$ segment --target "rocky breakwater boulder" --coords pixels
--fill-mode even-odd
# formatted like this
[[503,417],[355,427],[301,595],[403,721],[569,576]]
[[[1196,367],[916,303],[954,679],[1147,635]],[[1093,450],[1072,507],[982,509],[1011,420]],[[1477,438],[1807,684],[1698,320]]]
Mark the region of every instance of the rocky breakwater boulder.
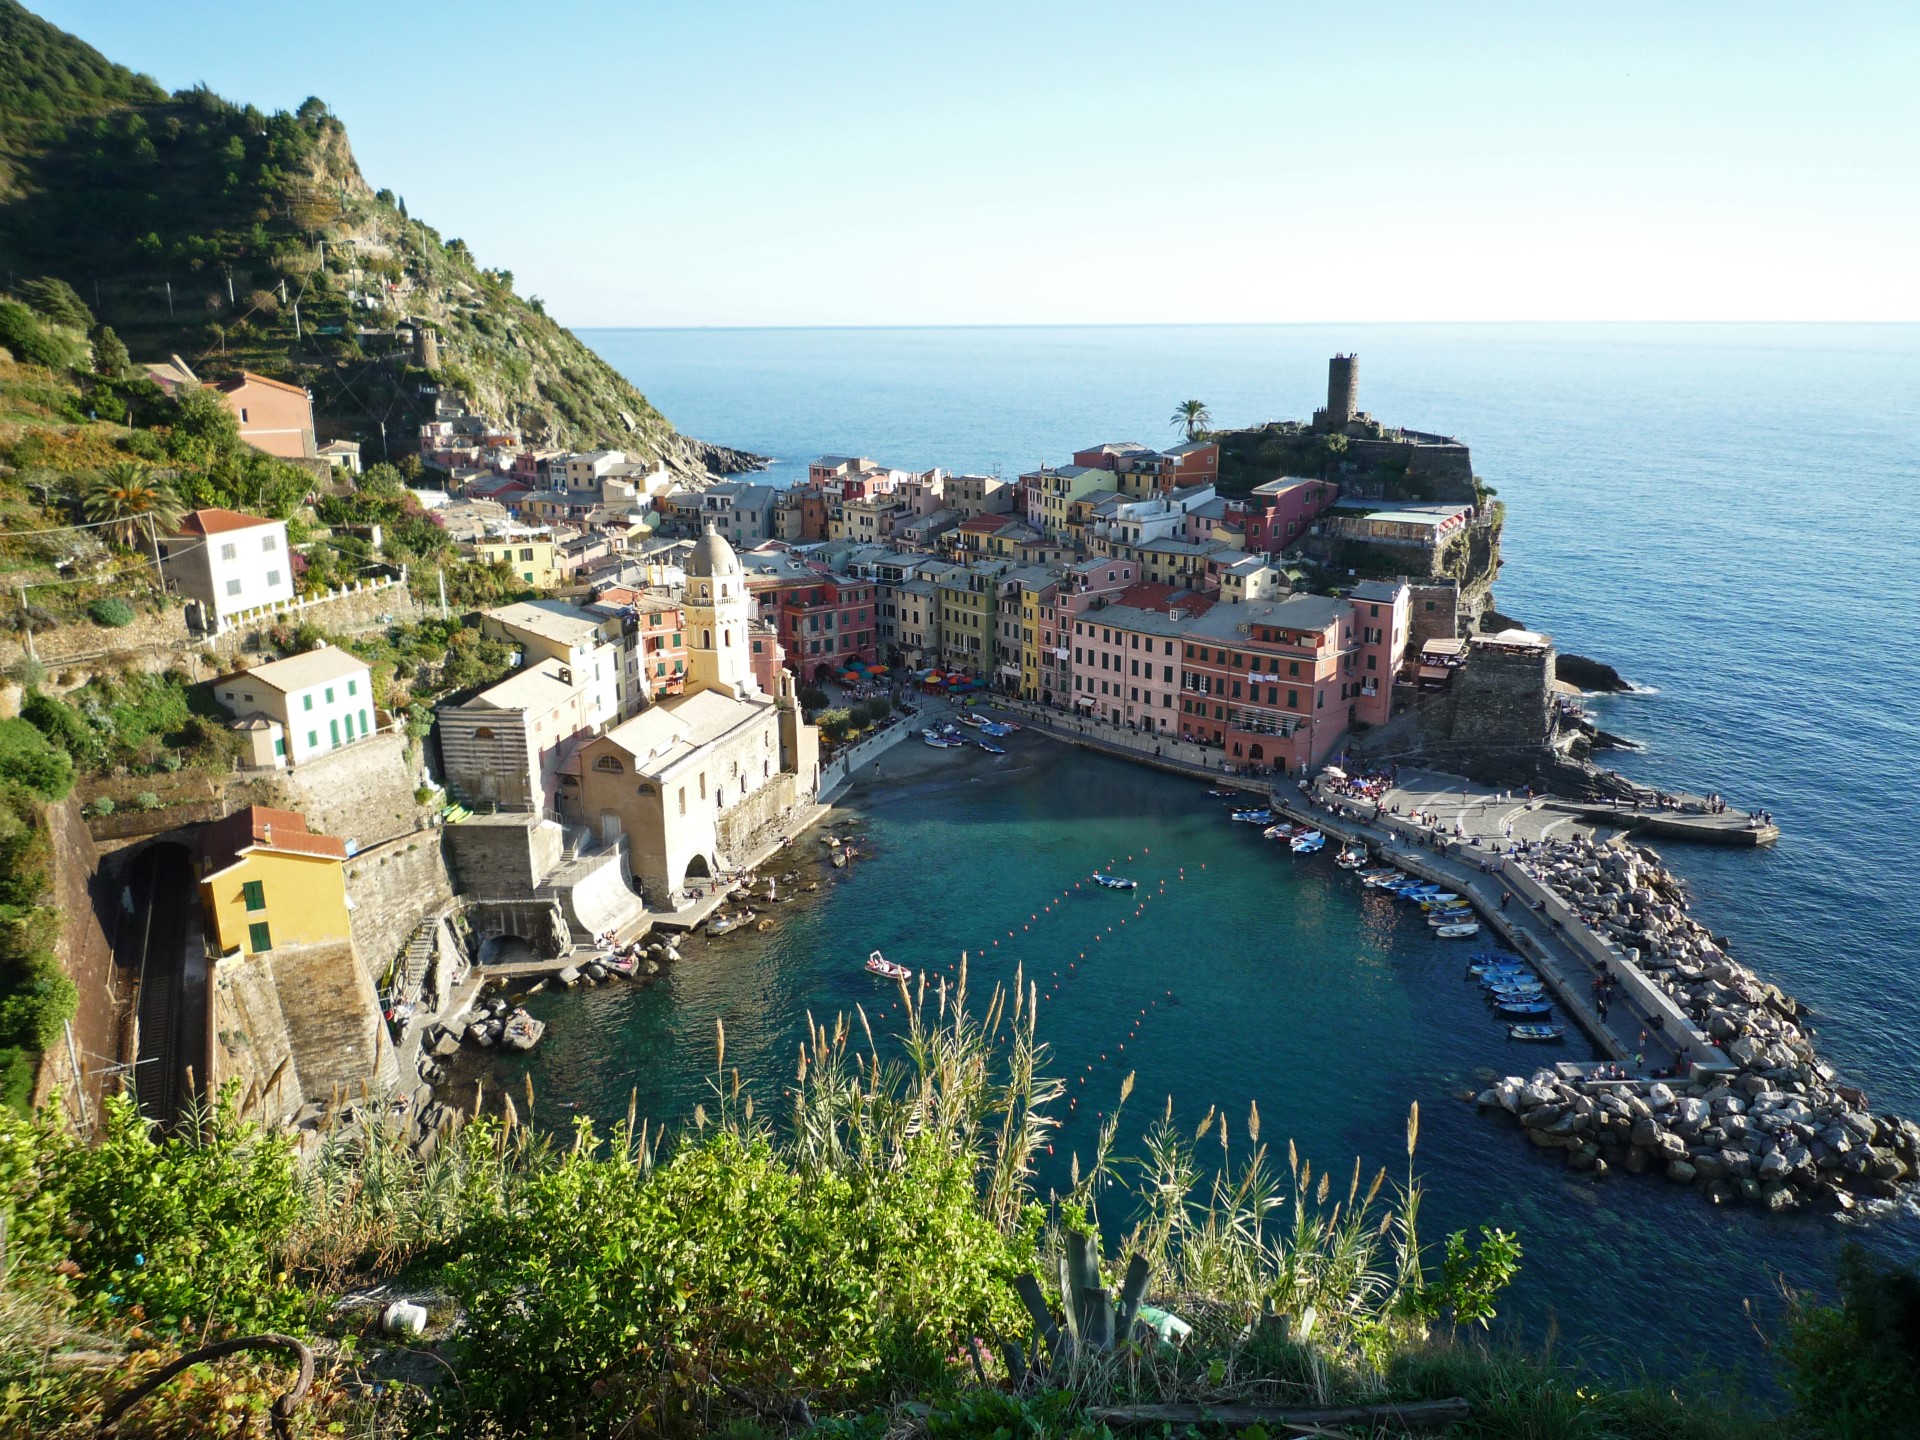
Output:
[[[1646,847],[1579,839],[1558,843],[1526,866],[1599,934],[1617,945],[1626,962],[1669,997],[1713,1045],[1704,1052],[1689,1044],[1691,1062],[1732,1067],[1732,1072],[1682,1086],[1614,1087],[1584,1086],[1601,1116],[1591,1127],[1598,1160],[1635,1171],[1661,1167],[1673,1179],[1704,1183],[1715,1200],[1738,1199],[1780,1210],[1821,1198],[1850,1209],[1863,1196],[1889,1200],[1920,1179],[1920,1127],[1892,1115],[1873,1115],[1863,1094],[1842,1084],[1815,1052],[1801,1005],[1730,957],[1725,939],[1713,935],[1688,914],[1686,886]],[[1618,1140],[1620,1103],[1631,1117],[1622,1146]],[[1492,1103],[1509,1109],[1496,1086]]]
[[1527,1077],[1509,1076],[1479,1095],[1479,1106],[1511,1115],[1532,1145],[1564,1152],[1569,1168],[1600,1174],[1619,1168],[1633,1174],[1658,1173],[1677,1184],[1703,1186],[1714,1203],[1746,1202],[1777,1212],[1820,1202],[1851,1210],[1865,1197],[1892,1199],[1920,1176],[1920,1125],[1855,1108],[1843,1097],[1824,1099],[1773,1087],[1751,1075],[1689,1084],[1569,1080],[1548,1069]]

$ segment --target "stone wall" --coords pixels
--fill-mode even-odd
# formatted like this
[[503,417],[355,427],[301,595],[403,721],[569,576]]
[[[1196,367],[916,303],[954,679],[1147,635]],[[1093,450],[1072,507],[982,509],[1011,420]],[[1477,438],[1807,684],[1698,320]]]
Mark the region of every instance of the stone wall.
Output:
[[506,812],[501,814],[477,816],[445,828],[444,835],[453,874],[462,893],[483,897],[508,898],[533,896],[543,880],[559,866],[562,858],[564,834],[558,823],[525,813]]
[[336,634],[357,634],[419,619],[424,612],[404,583],[392,583],[336,593],[328,599],[292,603],[280,612],[244,622],[217,637],[199,642],[213,655],[229,662],[245,653],[272,649],[267,636],[273,627],[309,624]]
[[423,776],[418,751],[407,736],[388,732],[377,734],[289,770],[265,775],[263,788],[277,798],[263,802],[302,813],[316,832],[357,840],[363,848],[419,828],[426,817],[413,795]]
[[278,947],[268,956],[304,1098],[328,1102],[336,1091],[357,1096],[363,1087],[378,1095],[398,1079],[398,1068],[373,983],[350,943],[331,942],[319,945]]
[[[1369,498],[1419,498],[1472,503],[1475,499],[1470,447],[1452,440],[1441,443],[1415,443],[1403,440],[1350,438],[1345,463],[1360,474],[1343,482],[1343,490]],[[1396,473],[1393,481],[1383,487],[1372,481],[1372,472],[1383,465]],[[1403,466],[1405,481],[1398,475]]]
[[354,947],[371,977],[384,976],[391,961],[403,951],[420,921],[432,915],[453,896],[453,887],[443,853],[440,829],[427,829],[360,851],[346,863],[345,875]]
[[1430,583],[1413,583],[1410,588],[1408,652],[1416,656],[1427,641],[1435,639],[1453,639],[1459,636],[1459,588],[1457,582],[1450,580]]
[[1452,686],[1455,702],[1451,739],[1456,744],[1495,747],[1545,746],[1549,733],[1554,662],[1551,650],[1513,654],[1475,644],[1467,664],[1453,674]]
[[211,998],[215,1089],[237,1080],[243,1115],[272,1124],[284,1122],[298,1110],[306,1097],[272,969],[265,956],[235,956],[214,966]]
[[736,868],[747,866],[768,833],[777,831],[780,823],[786,820],[800,797],[798,777],[783,771],[772,776],[762,786],[729,809],[720,819],[717,829],[720,864]]

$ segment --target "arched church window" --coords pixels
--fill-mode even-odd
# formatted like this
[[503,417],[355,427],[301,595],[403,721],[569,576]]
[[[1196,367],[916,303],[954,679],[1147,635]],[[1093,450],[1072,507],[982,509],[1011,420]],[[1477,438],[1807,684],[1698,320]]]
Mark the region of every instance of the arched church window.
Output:
[[619,758],[611,755],[603,755],[596,758],[593,768],[596,772],[617,774],[624,773],[624,767]]

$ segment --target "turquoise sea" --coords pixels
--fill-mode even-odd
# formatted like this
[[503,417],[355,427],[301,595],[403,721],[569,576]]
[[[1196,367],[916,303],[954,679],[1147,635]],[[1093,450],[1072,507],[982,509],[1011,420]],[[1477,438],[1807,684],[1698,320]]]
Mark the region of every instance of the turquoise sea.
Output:
[[[1315,327],[587,332],[587,338],[686,432],[771,455],[782,484],[818,453],[866,454],[895,465],[1013,473],[1103,439],[1169,440],[1174,403],[1201,396],[1220,426],[1307,415],[1323,397],[1326,356],[1357,351],[1363,407],[1386,422],[1459,435],[1510,507],[1499,606],[1573,650],[1615,663],[1643,692],[1599,704],[1604,724],[1647,744],[1622,770],[1774,810],[1786,838],[1764,854],[1668,849],[1707,921],[1764,974],[1814,1006],[1824,1055],[1882,1106],[1920,1114],[1920,868],[1913,828],[1920,811],[1920,508],[1920,327]],[[1259,1103],[1267,1140],[1293,1136],[1318,1165],[1401,1165],[1406,1106],[1419,1101],[1428,1235],[1488,1220],[1520,1229],[1528,1260],[1502,1323],[1537,1343],[1553,1332],[1603,1364],[1629,1357],[1669,1369],[1762,1364],[1748,1302],[1763,1325],[1778,1311],[1780,1284],[1819,1285],[1844,1237],[1905,1258],[1920,1253],[1920,1220],[1900,1215],[1866,1227],[1714,1209],[1655,1180],[1575,1178],[1460,1100],[1491,1077],[1540,1060],[1496,1034],[1449,951],[1324,862],[1295,862],[1222,818],[1194,785],[1028,739],[1002,762],[970,753],[937,778],[856,792],[873,854],[822,896],[787,907],[776,934],[723,942],[649,989],[539,998],[555,1025],[531,1065],[540,1094],[612,1117],[634,1086],[653,1117],[684,1117],[702,1096],[715,1016],[726,1018],[730,1054],[774,1101],[806,1020],[887,997],[856,965],[872,947],[934,969],[975,949],[975,982],[1007,977],[1018,957],[1047,991],[1042,1027],[1077,1098],[1055,1158],[1084,1149],[1126,1070],[1138,1070],[1137,1120],[1173,1097],[1181,1114]],[[1125,857],[1144,885],[1133,899],[1070,889],[1097,864]]]

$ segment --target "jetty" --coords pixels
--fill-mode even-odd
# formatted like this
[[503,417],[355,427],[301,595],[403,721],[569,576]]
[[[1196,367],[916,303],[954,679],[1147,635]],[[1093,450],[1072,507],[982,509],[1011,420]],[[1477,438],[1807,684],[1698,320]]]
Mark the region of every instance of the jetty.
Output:
[[1702,797],[1682,796],[1669,806],[1572,800],[1555,797],[1542,800],[1547,808],[1581,817],[1600,825],[1623,831],[1697,843],[1752,847],[1773,844],[1782,834],[1775,822],[1735,809],[1713,810]]
[[[1642,1077],[1652,1070],[1671,1074],[1679,1069],[1682,1047],[1695,1056],[1715,1056],[1712,1039],[1697,1028],[1676,1003],[1634,966],[1624,949],[1592,932],[1559,896],[1492,851],[1432,833],[1371,803],[1282,785],[1273,790],[1272,808],[1339,841],[1370,846],[1384,862],[1458,893],[1471,903],[1486,927],[1532,964],[1563,1014],[1591,1039],[1600,1053]],[[1603,973],[1613,974],[1618,994],[1603,1020],[1594,1001],[1594,981]],[[1694,1070],[1733,1069],[1695,1058]],[[1465,782],[1453,782],[1456,794]]]

